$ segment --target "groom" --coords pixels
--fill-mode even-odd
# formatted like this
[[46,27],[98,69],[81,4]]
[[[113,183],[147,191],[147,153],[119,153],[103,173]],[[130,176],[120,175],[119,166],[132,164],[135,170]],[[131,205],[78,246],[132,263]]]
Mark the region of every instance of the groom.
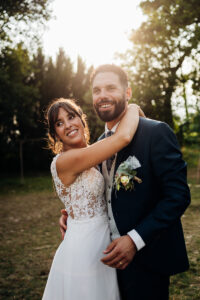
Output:
[[[104,176],[106,185],[106,196],[112,241],[104,251],[105,255],[101,262],[111,267],[117,268],[119,286],[123,300],[164,300],[169,298],[169,276],[187,270],[189,266],[180,218],[190,202],[190,194],[186,180],[186,164],[182,159],[175,135],[167,124],[150,119],[140,118],[138,129],[131,143],[113,157],[101,164],[101,170]],[[116,128],[126,109],[131,95],[131,90],[128,86],[128,79],[126,74],[120,67],[113,65],[101,65],[94,71],[91,78],[93,99],[93,105],[99,117],[105,122],[105,132],[100,138],[104,138],[115,132]],[[133,167],[137,173],[136,181],[134,181],[134,189],[126,191],[122,183],[117,191],[113,184],[119,166],[130,157],[132,157]],[[64,228],[65,216],[60,218],[61,230]]]

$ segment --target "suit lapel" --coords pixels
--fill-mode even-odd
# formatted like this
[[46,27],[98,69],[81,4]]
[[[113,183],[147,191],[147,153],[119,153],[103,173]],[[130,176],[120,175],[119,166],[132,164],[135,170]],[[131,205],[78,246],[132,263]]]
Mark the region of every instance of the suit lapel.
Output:
[[[116,171],[120,164],[122,162],[127,159],[128,155],[129,157],[131,147],[131,143],[126,147],[122,149],[122,150],[117,153],[117,156],[115,166],[113,177],[115,176]],[[105,133],[104,133],[97,139],[100,140],[101,140],[105,138]],[[103,163],[99,164],[100,170],[102,174],[102,164]]]
[[115,176],[116,171],[121,163],[122,162],[127,159],[127,158],[130,154],[130,143],[128,146],[124,148],[120,151],[118,152],[115,166],[114,174]]

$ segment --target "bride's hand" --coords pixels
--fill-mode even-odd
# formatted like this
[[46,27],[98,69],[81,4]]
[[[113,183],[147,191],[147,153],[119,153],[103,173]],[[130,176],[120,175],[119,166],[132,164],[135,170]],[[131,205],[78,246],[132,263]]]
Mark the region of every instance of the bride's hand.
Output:
[[147,118],[146,117],[143,111],[140,107],[139,105],[133,103],[128,105],[128,110],[135,110],[135,107],[137,107],[139,114],[140,118],[141,117]]
[[139,116],[142,117],[146,118],[146,116],[141,108],[139,106]]
[[137,104],[132,104],[128,105],[127,109],[122,118],[116,130],[115,134],[119,135],[120,138],[125,138],[127,142],[127,146],[129,144],[133,137],[137,129],[139,122],[139,116],[145,117],[144,113],[143,112]]

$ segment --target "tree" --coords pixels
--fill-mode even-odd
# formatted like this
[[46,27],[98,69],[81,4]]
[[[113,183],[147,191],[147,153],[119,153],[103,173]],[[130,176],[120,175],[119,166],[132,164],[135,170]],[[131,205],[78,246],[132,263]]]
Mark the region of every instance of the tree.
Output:
[[140,104],[148,116],[165,121],[173,127],[172,105],[171,101],[173,94],[178,86],[182,85],[182,71],[189,62],[193,61],[193,64],[190,64],[189,73],[194,73],[199,67],[199,61],[198,56],[200,48],[200,9],[199,0],[193,0],[189,1],[185,0],[149,0],[142,1],[140,5],[143,11],[147,16],[147,21],[143,22],[139,29],[133,31],[130,39],[133,44],[133,49],[127,52],[125,56],[122,56],[129,71],[133,88],[134,100]]
[[[32,64],[27,51],[20,43],[15,49],[5,48],[0,55],[0,91],[1,89],[0,98],[0,142],[3,146],[0,150],[1,151],[0,155],[4,158],[3,162],[6,163],[6,157],[13,157],[10,161],[10,166],[15,168],[18,161],[17,150],[18,152],[18,141],[21,139],[33,138],[36,134],[36,128],[37,126],[35,121],[38,90],[32,83]],[[8,164],[6,169],[9,169]]]
[[19,44],[16,49],[6,49],[0,57],[0,63],[1,67],[0,76],[0,83],[1,93],[0,97],[1,115],[1,132],[6,136],[8,140],[15,138],[20,135],[22,137],[29,136],[34,133],[29,131],[30,127],[34,127],[33,117],[35,110],[35,101],[38,95],[38,90],[34,86],[32,82],[32,65],[27,50],[23,48],[21,44]]
[[81,58],[78,59],[76,72],[70,59],[61,48],[60,49],[55,62],[50,58],[45,57],[40,47],[36,54],[31,56],[21,43],[14,48],[5,47],[0,54],[0,143],[4,146],[0,148],[0,156],[2,161],[1,172],[10,171],[19,171],[19,152],[21,156],[21,163],[24,162],[25,171],[44,170],[49,168],[51,153],[45,150],[47,144],[45,139],[47,131],[45,127],[44,116],[44,112],[50,101],[56,98],[62,97],[67,98],[75,98],[87,116],[93,143],[103,130],[103,125],[97,118],[94,113],[92,105],[92,99],[89,80],[92,69],[87,70]]
[[[24,41],[28,39],[30,43],[33,37],[38,39],[38,34],[39,30],[38,30],[41,25],[44,25],[44,21],[49,20],[51,11],[50,12],[49,5],[53,0],[39,0],[35,1],[27,0],[5,0],[0,2],[0,34],[1,46],[0,50],[5,47],[9,45],[13,45],[13,40],[17,40],[17,44],[20,41]],[[35,27],[36,21],[37,23],[37,27]],[[13,38],[17,36],[17,39]]]
[[74,75],[72,81],[72,89],[73,97],[78,100],[79,100],[80,105],[83,105],[84,101],[83,102],[83,98],[86,92],[89,90],[90,86],[90,77],[89,79],[90,74],[88,73],[87,72],[86,67],[84,63],[81,58],[82,57],[78,57],[77,62],[77,70]]

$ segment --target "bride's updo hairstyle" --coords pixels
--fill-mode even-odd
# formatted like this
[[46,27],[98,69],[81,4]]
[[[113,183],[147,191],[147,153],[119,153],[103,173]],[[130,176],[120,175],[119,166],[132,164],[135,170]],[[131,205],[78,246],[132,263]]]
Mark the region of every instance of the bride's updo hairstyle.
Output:
[[67,112],[75,116],[76,115],[80,118],[82,123],[84,127],[84,133],[86,141],[86,143],[88,143],[90,138],[88,126],[86,119],[86,115],[85,115],[80,107],[75,102],[75,100],[69,99],[68,99],[61,98],[53,100],[49,105],[46,111],[45,117],[47,122],[48,128],[48,148],[51,149],[54,154],[57,154],[63,151],[63,145],[61,141],[57,139],[55,129],[55,124],[57,120],[60,107],[61,108],[62,108]]

